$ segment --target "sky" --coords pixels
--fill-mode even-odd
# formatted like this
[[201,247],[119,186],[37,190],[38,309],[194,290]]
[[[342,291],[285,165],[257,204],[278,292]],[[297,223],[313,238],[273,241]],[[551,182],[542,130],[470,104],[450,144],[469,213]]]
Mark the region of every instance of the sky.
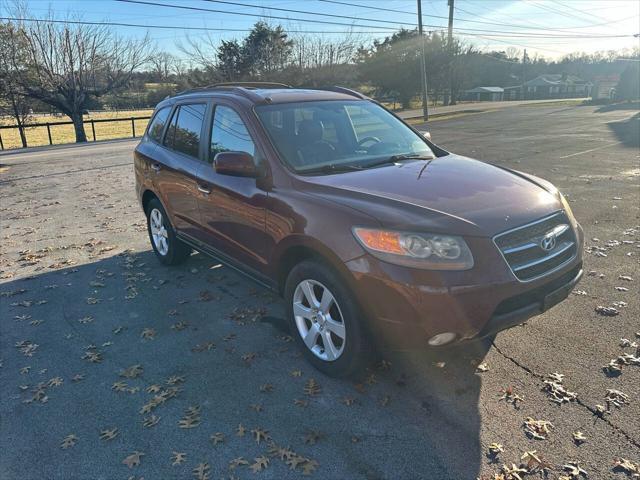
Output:
[[[172,27],[165,29],[113,26],[122,36],[141,37],[148,32],[159,48],[181,56],[177,43],[209,36],[216,42],[221,39],[242,38],[257,20],[271,18],[270,23],[283,25],[290,32],[322,32],[309,34],[326,37],[342,37],[346,31],[362,32],[356,37],[364,43],[383,37],[399,27],[411,28],[417,23],[416,0],[342,0],[335,2],[316,0],[228,0],[229,3],[209,0],[144,0],[156,5],[130,3],[114,0],[24,0],[30,18],[43,18],[51,8],[58,18],[74,17],[87,21],[106,21]],[[591,52],[640,47],[640,38],[629,36],[640,33],[640,0],[454,0],[454,34],[481,50],[505,50],[511,46],[521,51],[526,48],[529,56],[537,54],[551,60],[573,52]],[[427,31],[446,29],[448,12],[447,0],[422,0],[423,20]],[[0,16],[10,16],[11,0],[0,0]],[[185,28],[236,29],[241,31],[215,31],[185,30]],[[176,5],[219,12],[166,7],[157,4]],[[275,8],[314,12],[320,15],[279,11]],[[304,22],[300,19],[338,23],[343,25]],[[337,15],[355,18],[328,17],[323,15]]]

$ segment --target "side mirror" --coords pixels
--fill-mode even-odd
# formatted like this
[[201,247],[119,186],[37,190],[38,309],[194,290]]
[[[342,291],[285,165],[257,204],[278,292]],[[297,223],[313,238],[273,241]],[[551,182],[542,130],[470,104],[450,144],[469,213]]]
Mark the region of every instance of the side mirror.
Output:
[[429,131],[423,131],[425,132],[421,132],[424,137],[428,140],[431,140],[431,135]]
[[258,173],[255,165],[253,156],[245,152],[231,151],[226,152],[221,152],[215,155],[213,164],[216,172],[220,174],[241,177],[257,177]]

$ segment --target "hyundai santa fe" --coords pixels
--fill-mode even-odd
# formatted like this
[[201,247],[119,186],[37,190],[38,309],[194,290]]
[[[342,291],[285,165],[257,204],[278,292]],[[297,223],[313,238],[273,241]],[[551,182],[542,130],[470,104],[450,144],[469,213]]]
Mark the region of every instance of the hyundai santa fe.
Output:
[[370,98],[346,88],[296,89],[277,84],[223,84],[184,92],[160,102],[135,152],[136,189],[147,219],[151,245],[160,262],[169,266],[182,262],[195,250],[209,255],[284,296],[289,328],[307,359],[318,369],[332,376],[347,376],[362,367],[373,345],[407,348],[434,348],[486,337],[538,315],[565,299],[582,275],[583,232],[564,197],[551,183],[531,175],[448,152]]

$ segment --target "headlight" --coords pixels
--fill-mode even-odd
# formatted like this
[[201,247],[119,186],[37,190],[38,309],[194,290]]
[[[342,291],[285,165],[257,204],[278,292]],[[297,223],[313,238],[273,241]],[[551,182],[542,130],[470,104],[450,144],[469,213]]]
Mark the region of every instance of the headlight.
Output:
[[564,209],[567,216],[572,225],[575,227],[577,223],[577,221],[574,216],[570,206],[568,202],[564,196],[558,190],[558,194],[560,198],[563,208]]
[[442,270],[466,270],[473,267],[473,257],[466,243],[461,237],[437,234],[416,233],[360,228],[353,228],[354,235],[366,250],[381,260],[400,265],[423,269]]

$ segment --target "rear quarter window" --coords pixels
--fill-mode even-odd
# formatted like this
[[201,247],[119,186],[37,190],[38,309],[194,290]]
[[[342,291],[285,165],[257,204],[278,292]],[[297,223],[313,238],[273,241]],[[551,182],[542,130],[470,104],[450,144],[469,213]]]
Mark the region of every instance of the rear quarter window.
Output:
[[149,137],[160,144],[162,136],[171,108],[167,106],[162,108],[157,111],[152,120],[148,128],[147,132]]

